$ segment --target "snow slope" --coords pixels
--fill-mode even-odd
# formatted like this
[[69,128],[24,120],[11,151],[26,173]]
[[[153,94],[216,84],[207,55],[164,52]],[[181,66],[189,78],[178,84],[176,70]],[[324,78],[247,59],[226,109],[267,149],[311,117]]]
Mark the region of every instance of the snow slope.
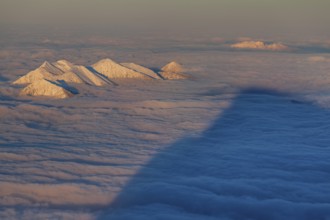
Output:
[[154,71],[150,69],[145,67],[138,64],[132,63],[121,63],[121,65],[131,69],[138,72],[142,73],[156,79],[161,79],[158,74],[154,72]]
[[13,84],[27,84],[32,83],[41,79],[55,80],[53,79],[57,78],[55,77],[62,74],[63,72],[62,70],[50,63],[46,61],[41,65],[41,66],[34,70],[21,77],[13,82]]
[[42,96],[56,98],[62,99],[63,98],[68,98],[73,96],[73,94],[64,88],[60,85],[50,81],[44,79],[40,79],[40,80],[35,81],[24,88],[20,93],[20,95],[27,96]]
[[[92,65],[93,68],[98,72],[102,74],[110,79],[123,78],[129,78],[148,79],[152,79],[154,78],[142,72],[139,72],[132,69],[126,67],[110,59],[103,59]],[[137,68],[141,69],[141,66]]]

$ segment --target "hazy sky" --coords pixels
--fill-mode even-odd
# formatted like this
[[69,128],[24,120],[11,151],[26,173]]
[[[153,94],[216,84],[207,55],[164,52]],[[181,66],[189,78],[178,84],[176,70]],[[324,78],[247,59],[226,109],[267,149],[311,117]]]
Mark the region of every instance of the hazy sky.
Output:
[[298,38],[327,38],[330,34],[330,29],[328,24],[330,20],[330,0],[325,0],[0,0],[0,26],[38,26],[55,28],[70,27],[88,31],[92,29],[101,31],[122,30],[128,32],[143,31],[176,32],[181,34],[212,35],[236,37],[247,36],[253,37]]

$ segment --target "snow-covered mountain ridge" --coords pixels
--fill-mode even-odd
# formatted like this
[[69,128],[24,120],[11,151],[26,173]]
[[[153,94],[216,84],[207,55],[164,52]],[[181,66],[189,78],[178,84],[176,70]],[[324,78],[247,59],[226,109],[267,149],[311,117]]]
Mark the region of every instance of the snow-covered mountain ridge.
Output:
[[182,66],[176,62],[172,62],[164,66],[158,74],[156,72],[146,67],[133,63],[118,63],[108,58],[107,59],[103,59],[90,66],[76,65],[66,60],[61,60],[51,63],[46,61],[39,67],[14,81],[12,84],[21,85],[28,85],[23,89],[21,90],[20,95],[27,96],[43,96],[55,98],[65,98],[73,96],[73,93],[68,90],[68,83],[72,89],[71,84],[85,84],[93,86],[98,86],[115,85],[114,80],[119,79],[155,80],[161,80],[184,79],[188,77],[183,72],[184,70]]

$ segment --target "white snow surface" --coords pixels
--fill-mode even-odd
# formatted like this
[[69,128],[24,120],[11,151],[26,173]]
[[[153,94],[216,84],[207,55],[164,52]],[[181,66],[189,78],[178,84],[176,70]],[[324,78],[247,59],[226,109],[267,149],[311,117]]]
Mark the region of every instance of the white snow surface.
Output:
[[[252,219],[305,220],[330,218],[330,150],[329,146],[330,140],[330,62],[310,62],[310,54],[243,52],[228,52],[212,50],[165,50],[155,54],[141,48],[132,53],[132,61],[149,66],[161,66],[170,58],[174,58],[188,68],[192,79],[172,81],[154,80],[139,80],[129,81],[119,86],[100,87],[79,85],[85,91],[69,99],[48,100],[19,98],[15,95],[19,89],[8,85],[6,81],[0,82],[0,219],[90,219],[133,220],[152,219],[209,220],[222,219],[229,220]],[[90,48],[84,57],[78,57],[85,63],[101,52]],[[13,66],[27,58],[15,60],[0,60],[1,69],[8,65]],[[119,60],[127,60],[127,51],[117,50],[115,52]],[[20,70],[3,76],[13,80],[24,71]],[[47,67],[47,71],[58,74],[59,64]],[[133,70],[134,76],[142,76]],[[328,54],[321,54],[328,60]],[[85,54],[80,50],[76,54]],[[61,58],[65,54],[56,54]]]
[[131,69],[138,72],[142,73],[151,77],[155,79],[161,79],[159,75],[157,73],[150,69],[145,67],[138,64],[132,63],[121,63],[121,65]]

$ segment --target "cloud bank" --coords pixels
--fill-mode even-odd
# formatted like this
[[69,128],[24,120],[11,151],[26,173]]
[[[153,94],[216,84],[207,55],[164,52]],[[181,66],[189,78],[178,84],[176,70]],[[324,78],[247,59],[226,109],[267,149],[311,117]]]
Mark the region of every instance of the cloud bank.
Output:
[[[325,161],[328,155],[321,155],[327,151],[327,143],[321,140],[329,137],[329,132],[325,132],[320,136],[313,136],[314,131],[325,125],[330,118],[329,112],[315,106],[287,101],[291,97],[273,90],[261,89],[250,89],[241,92],[233,101],[230,107],[223,112],[198,138],[184,138],[172,144],[153,157],[132,179],[122,190],[118,197],[112,204],[108,215],[99,219],[143,219],[147,217],[153,219],[226,219],[234,220],[247,219],[261,220],[266,219],[296,220],[323,219],[330,218],[330,205],[327,198],[330,194],[329,175],[326,170],[329,163]],[[315,122],[307,128],[302,126],[308,120]],[[318,115],[314,118],[310,116],[310,112]],[[327,121],[322,122],[321,117]]]
[[[69,100],[31,100],[10,96],[15,88],[6,88],[2,82],[0,85],[0,219],[96,219],[100,212],[106,212],[99,219],[325,219],[329,217],[329,106],[321,108],[303,99],[307,93],[314,96],[311,99],[329,103],[330,62],[308,62],[310,54],[295,54],[295,53],[249,53],[239,51],[229,53],[211,48],[174,48],[172,43],[157,45],[141,44],[139,48],[129,50],[124,47],[66,48],[66,46],[47,45],[55,53],[51,60],[63,57],[79,64],[92,63],[104,56],[118,57],[120,62],[128,59],[149,67],[158,67],[174,58],[189,68],[189,72],[194,77],[192,80],[166,82],[157,81],[158,83],[139,82],[103,89],[82,85],[86,91]],[[33,53],[37,53],[39,49],[31,51],[31,48],[14,48],[3,54],[3,59],[0,60],[1,71],[4,70],[9,80],[41,64],[39,60],[30,60]],[[256,91],[239,95],[238,91],[247,87],[261,87],[293,94],[280,96],[274,92]],[[22,73],[16,72],[17,68],[26,68]],[[145,45],[153,50],[142,48],[141,45]]]

